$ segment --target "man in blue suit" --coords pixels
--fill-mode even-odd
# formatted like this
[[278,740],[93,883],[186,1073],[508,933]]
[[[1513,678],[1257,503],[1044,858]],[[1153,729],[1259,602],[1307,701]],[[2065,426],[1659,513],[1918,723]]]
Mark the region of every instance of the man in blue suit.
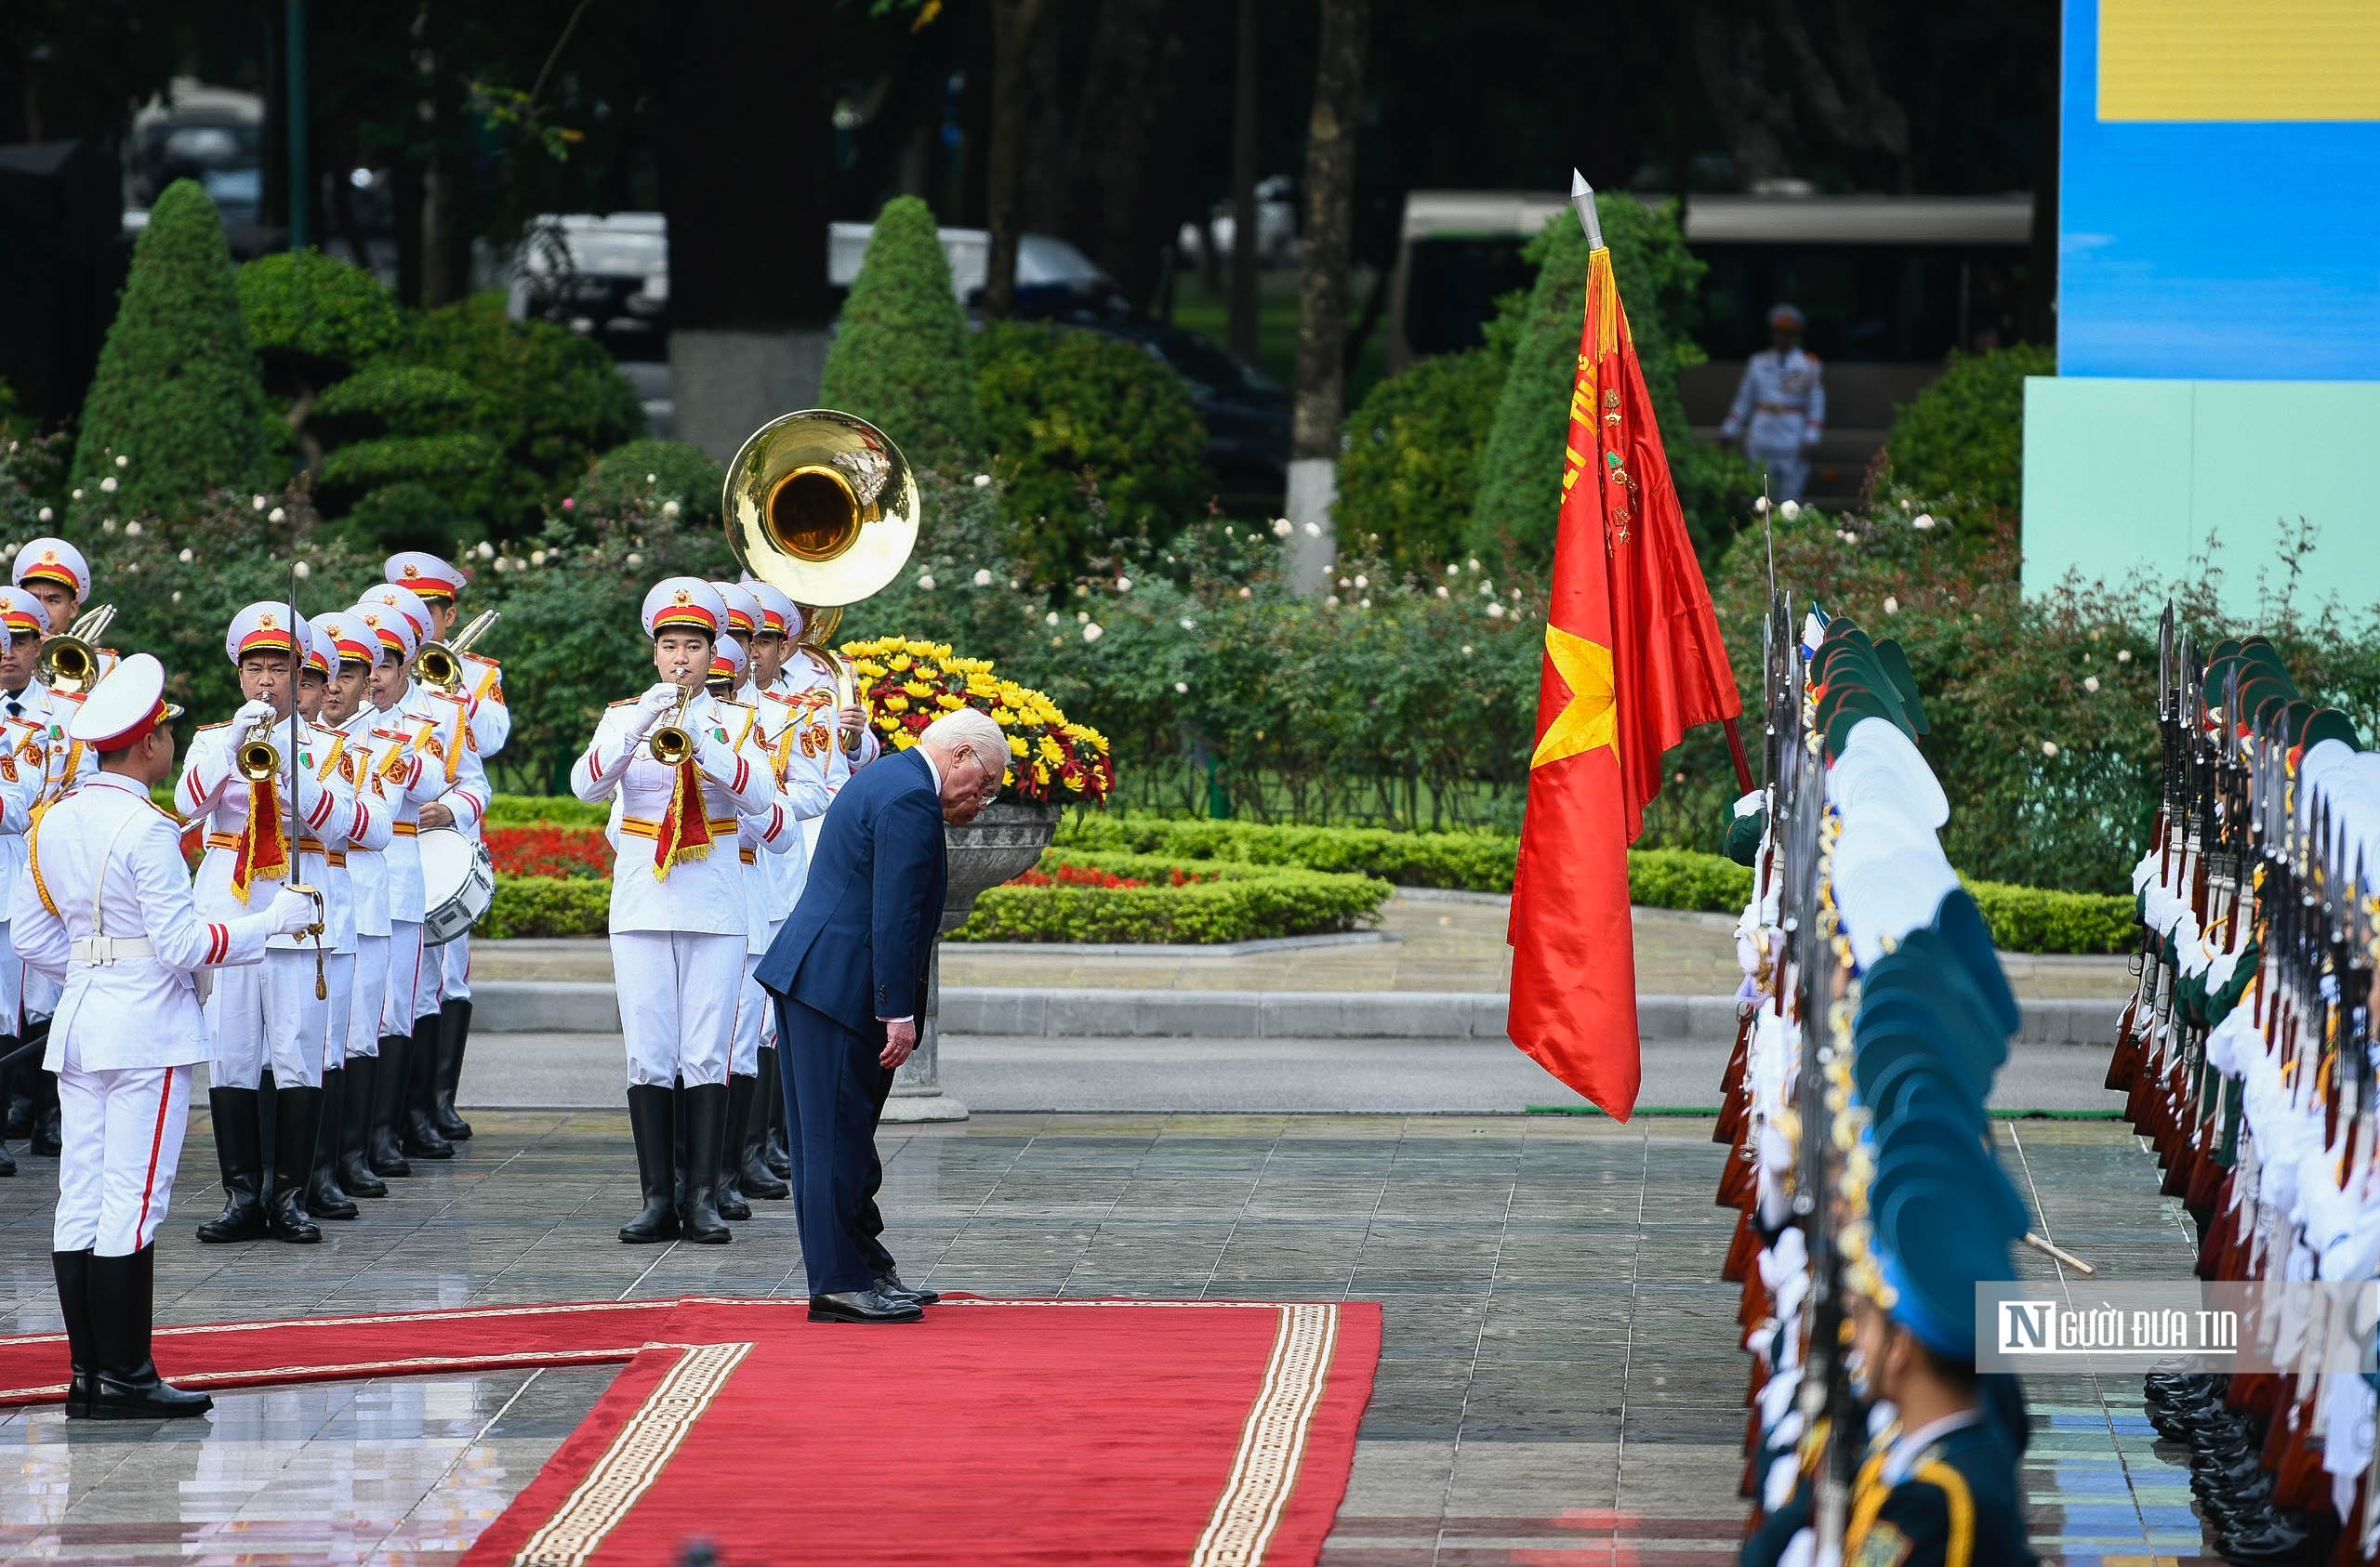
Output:
[[902,1286],[889,1256],[875,1240],[874,1192],[880,1179],[873,1135],[893,1073],[913,1052],[946,888],[945,824],[971,822],[1000,787],[1010,754],[1004,735],[988,714],[964,707],[944,715],[923,731],[916,746],[855,772],[826,811],[802,893],[755,972],[775,1000],[798,1218],[813,1322],[892,1323],[919,1321],[926,1296]]

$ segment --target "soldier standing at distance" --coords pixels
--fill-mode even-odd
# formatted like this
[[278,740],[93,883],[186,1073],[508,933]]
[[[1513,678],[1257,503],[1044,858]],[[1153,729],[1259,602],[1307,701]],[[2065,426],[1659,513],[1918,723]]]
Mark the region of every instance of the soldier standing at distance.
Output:
[[30,837],[28,874],[17,879],[9,926],[26,963],[63,985],[46,1060],[60,1079],[64,1131],[52,1261],[73,1366],[66,1410],[70,1418],[147,1419],[201,1415],[212,1402],[163,1382],[151,1357],[155,1232],[165,1218],[187,1120],[192,1066],[210,1056],[208,1031],[191,973],[203,967],[258,965],[270,937],[292,935],[316,918],[313,901],[282,887],[262,909],[210,924],[197,915],[186,878],[175,819],[153,805],[148,792],[173,773],[172,707],[162,700],[164,669],[152,656],[136,653],[98,683],[71,722],[72,736],[99,759],[95,776],[46,811]]
[[324,1152],[333,1162],[337,1186],[350,1197],[384,1198],[388,1189],[366,1160],[390,941],[386,849],[393,837],[394,809],[380,772],[391,753],[402,765],[403,748],[376,742],[368,683],[380,653],[379,633],[351,611],[317,615],[311,623],[335,665],[325,686],[320,723],[342,741],[340,755],[359,806],[358,829],[349,837],[347,870],[354,940],[346,1017],[334,1020],[332,1040],[342,1060],[340,1093],[336,1101],[326,1096]]
[[1723,445],[1741,440],[1744,455],[1768,471],[1770,498],[1778,502],[1801,499],[1807,487],[1811,456],[1823,432],[1825,399],[1820,361],[1801,347],[1804,314],[1791,304],[1779,303],[1769,313],[1773,347],[1753,355],[1748,362],[1720,435]]

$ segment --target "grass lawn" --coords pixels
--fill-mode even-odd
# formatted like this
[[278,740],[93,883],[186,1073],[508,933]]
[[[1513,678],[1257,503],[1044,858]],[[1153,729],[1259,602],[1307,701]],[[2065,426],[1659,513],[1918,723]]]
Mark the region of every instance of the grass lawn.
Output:
[[[1286,389],[1293,389],[1298,317],[1299,271],[1292,268],[1260,271],[1260,316],[1261,348],[1257,367]],[[1183,271],[1177,283],[1171,320],[1178,325],[1205,334],[1220,344],[1229,344],[1228,286],[1210,290],[1194,266]],[[1347,389],[1347,407],[1352,410],[1384,374],[1388,324],[1384,315],[1357,354]],[[1369,271],[1352,273],[1349,283],[1350,331],[1354,330],[1372,283]]]

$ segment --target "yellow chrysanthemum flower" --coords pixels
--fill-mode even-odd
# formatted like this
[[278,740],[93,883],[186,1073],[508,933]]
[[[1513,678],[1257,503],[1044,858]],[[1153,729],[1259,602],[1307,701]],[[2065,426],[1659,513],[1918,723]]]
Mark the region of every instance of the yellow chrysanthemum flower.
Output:
[[1021,757],[1028,755],[1028,747],[1025,740],[1019,736],[1012,735],[1007,738],[1012,755]]
[[897,713],[907,712],[909,705],[908,698],[896,692],[884,696],[883,704],[889,712]]

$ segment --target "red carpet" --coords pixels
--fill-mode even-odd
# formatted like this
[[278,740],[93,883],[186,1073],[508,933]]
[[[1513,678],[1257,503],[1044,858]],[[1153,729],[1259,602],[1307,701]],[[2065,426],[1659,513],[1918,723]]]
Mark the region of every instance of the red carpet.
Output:
[[[913,1328],[810,1325],[801,1302],[691,1300],[632,1305],[498,1309],[160,1331],[156,1355],[169,1377],[205,1388],[609,1360],[629,1363],[590,1416],[466,1557],[469,1567],[586,1562],[603,1567],[668,1567],[694,1536],[709,1540],[726,1567],[887,1563],[1314,1563],[1343,1495],[1380,1350],[1378,1305],[952,1300]],[[0,1340],[0,1402],[43,1402],[62,1395],[63,1343],[51,1337]]]

